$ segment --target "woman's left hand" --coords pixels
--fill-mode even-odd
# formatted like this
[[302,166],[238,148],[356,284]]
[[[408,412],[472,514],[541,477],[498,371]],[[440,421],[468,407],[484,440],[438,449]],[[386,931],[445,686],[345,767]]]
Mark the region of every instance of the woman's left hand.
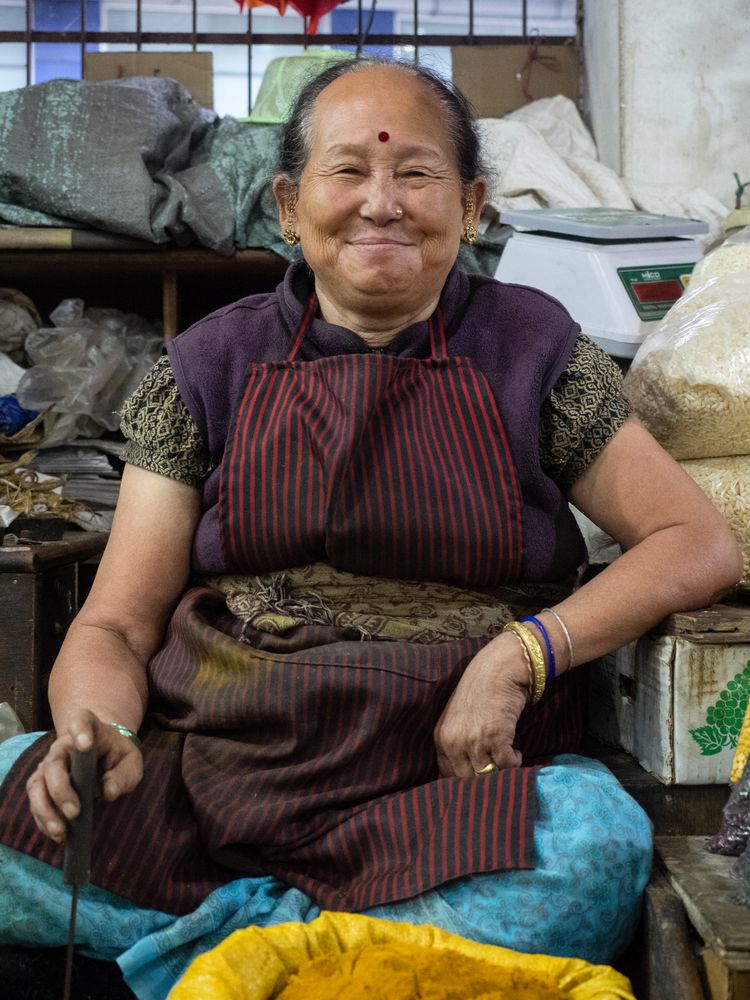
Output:
[[470,777],[492,762],[500,769],[522,765],[521,753],[513,747],[518,719],[527,702],[529,677],[528,670],[519,642],[510,634],[504,633],[489,642],[470,662],[437,723],[434,733],[440,772],[444,776]]

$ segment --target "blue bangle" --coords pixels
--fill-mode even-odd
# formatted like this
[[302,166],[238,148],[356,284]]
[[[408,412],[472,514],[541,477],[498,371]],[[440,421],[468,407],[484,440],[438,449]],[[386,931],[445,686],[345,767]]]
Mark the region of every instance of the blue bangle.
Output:
[[547,631],[542,623],[535,616],[527,616],[518,620],[521,622],[529,622],[533,623],[542,635],[548,655],[547,676],[546,682],[550,683],[555,679],[556,673],[556,665],[554,651]]

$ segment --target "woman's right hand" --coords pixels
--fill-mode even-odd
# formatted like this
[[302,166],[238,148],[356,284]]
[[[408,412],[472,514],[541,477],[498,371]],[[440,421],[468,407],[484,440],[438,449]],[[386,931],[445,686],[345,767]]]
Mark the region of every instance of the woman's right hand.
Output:
[[141,780],[143,772],[143,760],[141,752],[130,739],[120,733],[114,726],[102,721],[91,711],[79,710],[71,714],[66,731],[59,735],[35,771],[28,780],[26,788],[33,817],[41,832],[59,844],[65,840],[66,821],[77,817],[80,810],[80,803],[70,781],[71,756],[74,748],[83,751],[92,750],[96,753],[103,797],[110,802],[134,789]]

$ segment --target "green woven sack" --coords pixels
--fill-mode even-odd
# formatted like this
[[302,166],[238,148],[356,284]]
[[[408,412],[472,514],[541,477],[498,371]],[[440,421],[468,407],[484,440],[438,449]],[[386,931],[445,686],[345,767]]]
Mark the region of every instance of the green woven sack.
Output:
[[273,60],[269,63],[262,80],[257,99],[248,118],[252,123],[275,124],[285,121],[295,97],[300,90],[309,79],[333,63],[354,58],[354,52],[329,49],[309,49],[298,55],[282,57]]

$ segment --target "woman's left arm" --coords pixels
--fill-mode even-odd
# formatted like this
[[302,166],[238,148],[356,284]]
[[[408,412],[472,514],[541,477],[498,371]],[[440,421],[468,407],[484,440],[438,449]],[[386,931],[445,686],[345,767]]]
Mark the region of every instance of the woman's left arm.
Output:
[[[575,657],[570,663],[565,635],[554,616],[545,615],[545,623],[555,648],[558,672],[593,659],[635,639],[672,612],[710,605],[742,577],[742,557],[725,520],[683,469],[661,447],[638,421],[631,418],[618,430],[569,491],[570,501],[619,543],[624,553],[604,570],[554,608],[567,627]],[[434,731],[440,773],[467,777],[492,761],[499,767],[518,766],[522,758],[514,746],[516,724],[527,698],[527,671],[520,646],[513,635],[504,632],[481,649],[467,667]]]
[[742,578],[741,552],[724,518],[688,475],[635,418],[628,419],[568,492],[572,503],[620,544],[624,553],[589,582],[555,607],[571,634],[576,664],[591,660],[638,637],[673,611],[702,607],[715,601]]

